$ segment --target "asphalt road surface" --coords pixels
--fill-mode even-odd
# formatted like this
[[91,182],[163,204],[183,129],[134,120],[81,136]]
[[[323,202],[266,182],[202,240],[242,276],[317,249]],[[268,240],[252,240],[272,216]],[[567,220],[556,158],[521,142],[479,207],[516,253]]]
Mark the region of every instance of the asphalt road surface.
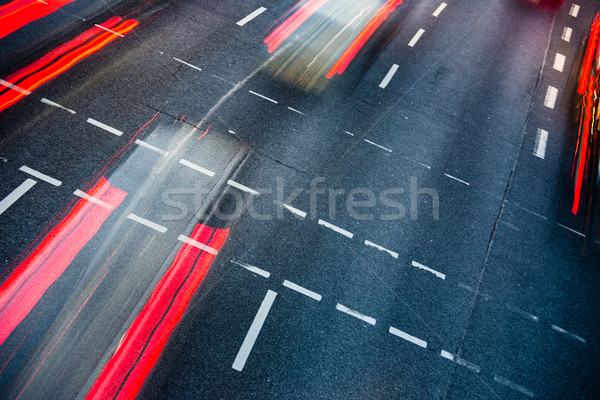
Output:
[[[512,0],[406,0],[397,6],[345,72],[325,79],[323,64],[306,63],[307,54],[331,54],[327,44],[347,34],[341,21],[371,3],[355,0],[336,21],[336,1],[324,6],[304,32],[296,32],[274,52],[264,42],[291,9],[320,1],[108,1],[77,0],[0,37],[2,96],[21,96],[0,112],[0,370],[0,397],[10,399],[114,398],[187,399],[595,399],[600,395],[600,244],[584,218],[571,216],[565,189],[571,160],[569,77],[578,69],[577,52],[600,5],[594,0],[567,1],[553,13]],[[36,87],[8,86],[17,70],[42,80],[60,60],[39,66],[52,49],[76,60]],[[82,35],[106,41],[85,55],[64,46]],[[186,254],[194,254],[195,269],[183,270]],[[277,74],[278,67],[294,64],[294,74]]]

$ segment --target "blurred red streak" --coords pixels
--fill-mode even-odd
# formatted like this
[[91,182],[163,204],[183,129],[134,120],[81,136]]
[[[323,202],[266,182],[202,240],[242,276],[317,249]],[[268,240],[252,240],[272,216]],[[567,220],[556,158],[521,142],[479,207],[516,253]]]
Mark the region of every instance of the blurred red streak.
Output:
[[75,0],[44,0],[44,3],[37,0],[17,0],[0,7],[0,39],[19,29],[27,24],[52,13],[58,9],[70,3]]
[[578,94],[583,95],[587,86],[587,83],[596,51],[598,43],[598,37],[600,30],[600,14],[596,14],[591,30],[587,48],[583,63],[578,89]]

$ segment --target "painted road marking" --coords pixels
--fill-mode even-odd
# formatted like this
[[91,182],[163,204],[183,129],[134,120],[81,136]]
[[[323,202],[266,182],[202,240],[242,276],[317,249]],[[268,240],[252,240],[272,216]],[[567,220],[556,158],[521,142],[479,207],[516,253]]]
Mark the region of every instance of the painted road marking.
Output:
[[530,390],[507,379],[496,375],[494,375],[494,380],[498,383],[520,392],[532,398],[535,398],[535,394]]
[[232,180],[228,180],[227,183],[227,184],[231,186],[239,189],[246,192],[256,195],[260,195],[260,192],[259,192],[241,184],[236,182]]
[[287,280],[284,280],[283,286],[288,287],[288,288],[298,292],[313,299],[317,301],[321,301],[322,297],[321,295],[314,292],[296,284]]
[[397,71],[400,65],[394,64],[393,65],[387,73],[379,85],[380,88],[385,89]]
[[417,42],[418,41],[425,31],[424,29],[419,29],[407,46],[414,47]]
[[349,308],[341,304],[337,303],[336,308],[336,310],[340,311],[347,314],[359,319],[371,325],[375,325],[377,321],[373,318],[365,315]]
[[231,263],[232,263],[237,265],[265,278],[269,278],[270,276],[270,272],[261,269],[255,266],[245,263],[242,262],[232,258]]
[[544,101],[544,106],[549,107],[547,108],[553,109],[555,106],[556,101],[558,93],[558,89],[552,86],[548,86],[547,92]]
[[249,90],[250,93],[261,98],[262,98],[275,104],[278,104],[278,102],[272,99],[261,94],[255,92],[251,90]]
[[318,224],[326,227],[349,238],[352,239],[354,234],[350,232],[330,223],[319,218],[318,223]]
[[582,237],[585,237],[585,234],[584,234],[566,226],[562,224],[558,223],[557,224],[557,225],[565,229]]
[[569,27],[565,27],[563,31],[562,38],[563,41],[569,42],[571,38],[573,30]]
[[545,154],[548,137],[548,132],[545,130],[537,128],[537,133],[534,150],[533,154],[538,157],[542,159],[546,158],[545,157]]
[[580,6],[576,4],[572,4],[570,9],[569,14],[570,16],[577,17],[580,9]]
[[364,139],[364,141],[368,143],[384,150],[388,152],[392,152],[392,150],[378,144],[367,139]]
[[211,247],[201,243],[195,240],[183,235],[179,235],[178,240],[190,245],[199,249],[207,252],[211,254],[215,255],[219,252],[217,250]]
[[264,323],[274,301],[277,295],[277,293],[271,290],[268,290],[254,319],[250,327],[233,363],[232,368],[238,371],[242,371]]
[[11,83],[2,79],[0,79],[0,84],[16,91],[17,91],[22,94],[26,95],[30,95],[31,93],[31,91],[25,89]]
[[453,179],[468,186],[470,185],[469,183],[456,177],[446,173],[443,174],[449,178]]
[[123,37],[125,36],[121,34],[103,26],[98,24],[95,24],[95,26],[105,30],[116,35],[121,36],[119,37]]
[[508,304],[506,304],[506,308],[511,311],[516,313],[524,317],[525,318],[532,320],[535,322],[539,322],[539,318],[537,316],[514,307]]
[[351,136],[354,136],[354,134],[348,131],[344,131],[345,133]]
[[204,174],[210,177],[212,177],[216,174],[214,172],[204,168],[184,159],[180,159],[179,163],[188,167]]
[[236,23],[239,26],[243,26],[262,13],[267,10],[265,7],[259,7],[259,8],[240,20]]
[[559,53],[556,53],[556,54],[553,66],[554,69],[560,72],[563,72],[566,59],[567,58],[563,55]]
[[100,206],[108,209],[111,210],[115,208],[115,206],[106,202],[102,201],[102,200],[88,194],[78,189],[73,192],[73,194],[84,199]]
[[442,11],[446,8],[447,4],[445,3],[441,3],[439,7],[436,9],[432,15],[435,17],[438,17]]
[[423,348],[427,348],[427,342],[424,341],[398,329],[390,326],[389,331],[392,334],[410,342],[419,346]]
[[445,280],[446,276],[445,274],[441,273],[430,268],[420,263],[413,260],[412,262],[412,266],[417,268],[422,269],[431,273],[435,275],[443,280]]
[[551,325],[552,329],[560,333],[568,336],[581,342],[585,344],[586,342],[586,340],[579,336],[567,331],[567,330],[564,329],[553,324]]
[[385,248],[372,242],[368,240],[365,240],[364,244],[375,248],[381,251],[387,252],[389,254],[393,257],[397,259],[399,255],[399,254],[395,252]]
[[281,203],[284,207],[294,214],[295,214],[301,217],[301,218],[305,218],[307,214],[307,213],[303,211],[289,205],[282,203]]
[[55,107],[60,108],[67,111],[72,114],[76,114],[76,112],[57,103],[45,98],[42,98],[41,101],[42,103]]
[[183,64],[199,71],[202,71],[202,69],[196,66],[186,62],[182,60],[175,57],[173,57],[174,60]]
[[468,368],[474,371],[475,372],[480,372],[480,367],[461,358],[455,355],[444,350],[443,351],[442,349],[440,354],[442,357],[452,361],[460,365]]
[[51,177],[24,165],[19,170],[37,178],[51,184],[55,186],[59,186],[63,183],[61,181]]
[[148,143],[138,139],[135,139],[135,144],[150,150],[166,158],[169,154],[169,152],[163,150]]
[[161,233],[165,233],[167,230],[167,228],[158,224],[141,217],[136,215],[137,214],[130,213],[127,218],[146,226],[157,231]]
[[35,180],[28,178],[27,179],[10,193],[10,194],[0,201],[0,216],[4,212],[29,190],[37,183]]
[[118,136],[122,136],[123,132],[103,123],[91,118],[89,118],[85,121],[102,129],[114,134]]
[[297,113],[302,115],[306,115],[306,114],[298,110],[291,107],[287,107],[288,109],[289,110],[290,110]]

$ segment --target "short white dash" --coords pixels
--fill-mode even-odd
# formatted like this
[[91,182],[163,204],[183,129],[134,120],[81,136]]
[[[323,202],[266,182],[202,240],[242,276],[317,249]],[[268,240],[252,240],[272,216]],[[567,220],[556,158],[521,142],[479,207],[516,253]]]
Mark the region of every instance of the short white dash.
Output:
[[61,181],[35,170],[31,168],[26,166],[22,166],[19,170],[39,179],[51,184],[55,186],[59,186],[63,183]]
[[553,109],[555,106],[556,101],[558,93],[558,89],[552,86],[548,86],[547,92],[544,101],[544,106],[549,107],[547,108]]
[[340,311],[359,319],[371,325],[375,325],[377,321],[373,318],[365,315],[349,308],[343,305],[338,303],[336,306],[336,310]]
[[253,347],[265,321],[277,295],[277,293],[271,290],[268,290],[254,319],[239,350],[237,355],[233,363],[232,368],[238,371],[242,371]]
[[445,3],[441,3],[439,7],[436,9],[432,15],[435,17],[438,17],[442,11],[446,8],[447,4]]
[[547,221],[548,219],[548,218],[535,212],[528,209],[524,207],[520,207],[524,210],[542,219]]
[[221,80],[233,86],[236,86],[236,84],[231,82],[230,81],[216,75],[212,74],[213,77],[217,79]]
[[267,10],[265,7],[260,7],[236,23],[239,26],[243,26],[250,21]]
[[537,316],[514,307],[508,304],[506,304],[507,309],[520,315],[535,322],[539,322],[539,318]]
[[167,228],[158,224],[141,217],[137,216],[136,214],[130,213],[127,218],[134,221],[139,223],[145,226],[155,230],[161,233],[165,233],[167,230]]
[[115,208],[115,206],[106,202],[102,201],[102,200],[88,194],[78,189],[76,190],[75,190],[73,194],[86,200],[91,202],[104,208],[110,209],[111,210]]
[[249,90],[250,93],[261,98],[262,98],[275,104],[279,104],[278,103],[277,101],[263,95],[255,92],[251,90]]
[[445,280],[446,276],[446,275],[430,268],[418,262],[414,261],[412,261],[412,266],[417,268],[422,269],[429,272],[442,279],[443,280]]
[[27,95],[31,94],[31,91],[25,89],[11,83],[2,79],[0,79],[0,84],[4,86],[8,87],[22,94]]
[[576,4],[572,4],[570,9],[569,14],[570,16],[577,17],[580,9],[580,6]]
[[419,29],[407,46],[414,47],[417,42],[418,41],[425,31],[424,29]]
[[229,185],[236,188],[249,193],[256,195],[260,195],[260,192],[257,191],[241,184],[232,180],[228,180],[227,183]]
[[245,263],[242,262],[232,258],[231,263],[235,264],[245,269],[265,278],[269,278],[270,276],[270,272],[264,270],[252,265]]
[[289,205],[282,203],[283,206],[288,210],[294,214],[300,216],[301,218],[305,218],[307,214],[307,213],[303,211]]
[[285,279],[283,285],[288,288],[298,292],[313,299],[317,301],[321,301],[322,297],[321,295],[314,292],[296,284]]
[[393,64],[392,66],[383,79],[379,85],[380,88],[385,89],[397,71],[399,67],[397,64]]
[[211,247],[201,243],[195,240],[183,235],[179,235],[178,240],[211,254],[215,255],[219,252],[217,250]]
[[345,133],[351,136],[354,136],[354,134],[348,131],[344,131]]
[[154,152],[166,158],[169,154],[169,152],[163,150],[148,143],[138,139],[136,139],[135,142],[138,145]]
[[537,133],[534,150],[533,154],[537,157],[543,159],[545,158],[545,154],[548,137],[548,132],[545,130],[537,128]]
[[352,239],[353,237],[353,233],[341,228],[326,221],[319,219],[318,224],[326,227],[349,238]]
[[290,110],[297,113],[302,115],[306,115],[306,114],[298,110],[291,107],[287,107],[288,109],[289,110]]
[[175,57],[173,57],[174,60],[187,66],[197,70],[200,71],[202,71],[202,69],[196,66],[186,62],[182,60]]
[[28,178],[21,184],[10,193],[10,194],[0,201],[0,215],[2,214],[20,198],[37,183],[35,180]]
[[480,367],[457,356],[442,349],[440,354],[442,357],[452,361],[455,362],[460,365],[468,368],[474,371],[475,372],[480,372]]
[[37,2],[41,2],[39,3],[46,4],[47,6],[48,3],[41,0],[37,0]]
[[42,103],[55,107],[60,108],[72,114],[76,114],[76,112],[57,103],[45,98],[42,98],[41,101]]
[[559,53],[556,53],[554,63],[552,68],[560,72],[563,72],[566,59],[567,58],[563,55]]
[[557,224],[557,225],[565,229],[582,237],[586,237],[585,236],[584,234],[566,226],[562,224],[558,223]]
[[119,37],[123,37],[125,36],[121,34],[103,26],[98,24],[95,24],[95,26],[105,30],[116,35],[121,36]]
[[379,148],[384,150],[388,152],[392,152],[392,150],[385,147],[369,140],[368,139],[364,139],[364,141]]
[[204,168],[184,159],[180,159],[180,164],[184,165],[192,169],[202,173],[210,177],[212,177],[216,174],[214,172]]
[[535,395],[532,390],[530,390],[507,379],[496,375],[494,375],[494,380],[498,383],[503,385],[509,388],[520,392],[534,399]]
[[393,257],[397,259],[399,255],[399,254],[395,252],[385,248],[372,242],[368,240],[365,240],[365,245],[373,247],[381,251],[387,252],[389,254]]
[[400,330],[396,328],[390,326],[389,331],[392,334],[410,342],[419,346],[423,348],[427,348],[427,342],[420,339]]
[[585,344],[586,342],[586,340],[581,337],[553,324],[551,325],[552,329],[560,333],[568,336]]
[[118,136],[122,136],[123,132],[103,123],[91,118],[87,118],[86,122],[105,130]]
[[569,27],[565,27],[563,31],[562,37],[562,41],[563,40],[567,42],[570,42],[573,30]]
[[456,177],[446,173],[443,174],[449,178],[453,179],[468,186],[470,185],[469,183]]

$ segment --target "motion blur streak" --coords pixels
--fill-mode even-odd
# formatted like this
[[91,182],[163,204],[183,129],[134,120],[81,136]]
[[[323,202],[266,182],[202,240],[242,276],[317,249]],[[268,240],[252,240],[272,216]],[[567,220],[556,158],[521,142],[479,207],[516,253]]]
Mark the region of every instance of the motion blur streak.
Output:
[[16,0],[1,7],[0,8],[0,37],[1,39],[31,22],[48,15],[67,4],[75,0],[45,0],[45,4],[36,0]]
[[597,14],[593,23],[585,56],[584,57],[584,64],[583,64],[578,88],[578,92],[580,95],[584,94],[587,86],[587,82],[595,55],[598,42],[598,34],[600,31],[600,19],[598,14]]
[[378,12],[342,55],[327,74],[326,77],[330,78],[335,74],[342,74],[346,69],[348,65],[368,40],[379,27],[397,7],[401,4],[403,0],[389,0]]
[[[127,331],[115,353],[107,363],[87,395],[85,399],[134,399],[145,380],[157,361],[170,335],[180,320],[192,297],[206,274],[215,255],[184,242],[173,262],[152,293],[146,304]],[[216,229],[198,223],[190,238],[206,245],[218,251],[224,244],[230,229]]]
[[[59,75],[84,58],[97,51],[113,40],[133,29],[139,22],[135,20],[127,20],[116,26],[115,23],[120,21],[121,17],[113,17],[102,27],[111,28],[115,33],[96,27],[90,29],[71,41],[48,53],[39,60],[20,70],[10,75],[5,80],[10,83],[28,91],[32,91],[39,86]],[[24,92],[7,88],[0,96],[0,112],[18,101],[25,96]]]
[[23,261],[0,287],[0,346],[16,327],[28,314],[51,285],[58,279],[82,248],[96,233],[111,213],[114,208],[121,204],[127,193],[112,185],[106,178],[102,178],[89,193],[91,195],[113,206],[112,210],[83,199],[79,200],[73,209],[45,238],[29,257]]

